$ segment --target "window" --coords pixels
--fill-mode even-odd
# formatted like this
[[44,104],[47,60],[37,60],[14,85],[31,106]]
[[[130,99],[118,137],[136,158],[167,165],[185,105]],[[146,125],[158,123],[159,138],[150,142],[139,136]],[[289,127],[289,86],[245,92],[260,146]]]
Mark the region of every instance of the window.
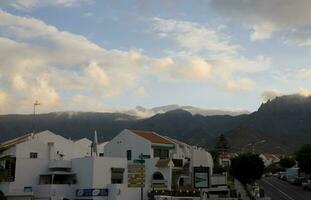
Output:
[[169,156],[169,150],[167,149],[159,148],[155,148],[154,151],[154,157],[159,157],[161,159],[167,159]]
[[158,172],[155,172],[152,177],[154,181],[155,180],[164,180],[164,175],[163,177],[162,173]]
[[32,187],[24,187],[24,192],[27,193],[33,192]]
[[127,150],[127,160],[131,160],[131,150]]
[[30,158],[35,158],[33,159],[38,158],[38,153],[34,152],[30,152]]
[[111,184],[122,184],[123,182],[123,180],[124,168],[111,168]]
[[104,153],[99,153],[99,157],[104,157]]

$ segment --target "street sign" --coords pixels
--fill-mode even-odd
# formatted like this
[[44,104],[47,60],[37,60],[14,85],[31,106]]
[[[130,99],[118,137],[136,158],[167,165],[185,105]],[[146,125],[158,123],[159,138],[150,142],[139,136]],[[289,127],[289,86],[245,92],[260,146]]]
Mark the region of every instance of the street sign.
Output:
[[210,184],[209,181],[209,167],[195,167],[193,168],[194,178],[194,188],[209,188]]
[[132,162],[137,163],[143,164],[144,162],[145,164],[145,160],[141,160],[137,159]]
[[128,167],[128,187],[137,188],[145,187],[145,166],[141,164],[129,164]]

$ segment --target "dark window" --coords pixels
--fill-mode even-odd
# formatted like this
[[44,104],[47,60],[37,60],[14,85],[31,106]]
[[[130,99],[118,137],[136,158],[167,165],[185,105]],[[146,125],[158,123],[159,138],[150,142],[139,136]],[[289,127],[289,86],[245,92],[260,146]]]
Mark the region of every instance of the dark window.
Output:
[[27,193],[32,192],[32,190],[33,192],[32,187],[24,187],[24,192]]
[[175,167],[183,167],[183,160],[181,159],[172,159],[173,163]]
[[99,157],[104,157],[104,153],[99,153]]
[[167,149],[155,148],[154,151],[154,157],[159,157],[161,159],[167,159],[169,156],[169,150]]
[[131,160],[132,155],[131,154],[131,150],[127,150],[127,160]]
[[158,172],[156,172],[154,173],[152,178],[154,179],[152,180],[164,180],[164,175],[163,177],[162,173]]
[[122,184],[123,182],[123,180],[124,168],[111,168],[111,184]]
[[30,158],[38,158],[38,153],[34,152],[30,152]]

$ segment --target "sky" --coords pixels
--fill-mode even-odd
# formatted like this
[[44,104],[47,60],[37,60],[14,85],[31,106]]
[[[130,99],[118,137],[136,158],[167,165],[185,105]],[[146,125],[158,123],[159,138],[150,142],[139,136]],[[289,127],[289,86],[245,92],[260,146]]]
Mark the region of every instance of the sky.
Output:
[[256,111],[262,102],[280,95],[297,93],[306,96],[311,95],[311,0],[229,0],[161,0],[155,1],[149,0],[105,0],[1,0],[0,5],[0,114],[33,112],[33,104],[37,99],[40,103],[39,112],[69,111],[90,111],[111,112],[131,108],[137,105],[151,107],[171,104],[188,105],[207,108]]

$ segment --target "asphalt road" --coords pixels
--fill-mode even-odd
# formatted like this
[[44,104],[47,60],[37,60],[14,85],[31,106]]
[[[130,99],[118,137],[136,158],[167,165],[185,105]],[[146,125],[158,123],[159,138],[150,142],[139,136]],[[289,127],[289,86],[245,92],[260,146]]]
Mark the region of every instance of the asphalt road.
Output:
[[296,186],[289,183],[285,181],[280,180],[274,177],[266,177],[257,182],[265,189],[265,195],[270,197],[274,200],[311,200],[311,191],[307,191],[302,189],[301,186]]

